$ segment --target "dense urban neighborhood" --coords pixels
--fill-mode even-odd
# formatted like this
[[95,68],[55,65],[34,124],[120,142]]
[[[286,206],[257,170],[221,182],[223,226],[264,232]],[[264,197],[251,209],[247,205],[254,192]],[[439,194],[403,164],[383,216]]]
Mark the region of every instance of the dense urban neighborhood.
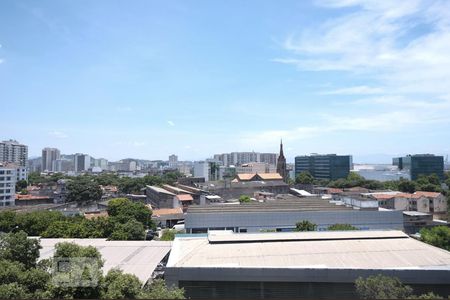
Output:
[[127,0],[0,0],[0,299],[211,299],[215,300],[298,299],[450,299],[450,0]]
[[[278,153],[239,152],[217,155],[203,161],[178,161],[177,155],[170,155],[168,161],[150,161],[128,159],[113,163],[84,154],[62,155],[57,148],[44,148],[40,158],[27,159],[27,146],[9,139],[0,144],[1,165],[0,174],[2,207],[0,211],[1,250],[4,273],[1,278],[0,297],[5,298],[195,298],[270,297],[271,293],[285,297],[327,297],[328,289],[333,288],[333,297],[359,297],[372,298],[395,297],[388,293],[398,293],[396,297],[417,297],[422,295],[447,297],[449,293],[450,265],[449,189],[450,181],[447,159],[430,154],[410,155],[393,159],[392,168],[383,167],[382,174],[402,174],[379,181],[357,171],[350,155],[325,155],[297,156],[293,165],[286,162],[281,141]],[[79,257],[95,263],[95,268],[89,270],[96,284],[87,287],[74,284],[80,280],[81,264],[72,262]],[[62,273],[53,267],[63,258],[72,261],[69,273]],[[73,285],[70,289],[60,286],[62,278]],[[390,291],[382,290],[385,284],[394,285]],[[63,160],[67,170],[58,168]],[[373,167],[372,172],[379,173],[379,167]]]

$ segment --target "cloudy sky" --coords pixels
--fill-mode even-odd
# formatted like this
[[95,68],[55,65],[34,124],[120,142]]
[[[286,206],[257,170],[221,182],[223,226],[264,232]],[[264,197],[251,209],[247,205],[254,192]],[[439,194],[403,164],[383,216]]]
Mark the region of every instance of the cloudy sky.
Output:
[[3,0],[0,4],[0,97],[1,116],[0,139],[14,138],[30,146],[30,155],[38,155],[44,146],[59,147],[63,153],[83,152],[113,160],[128,157],[165,160],[170,153],[177,153],[180,159],[201,159],[216,153],[235,151],[277,151],[280,138],[284,139],[288,160],[299,154],[320,153],[354,154],[356,162],[388,162],[391,155],[411,153],[450,154],[450,1],[415,0],[395,1],[332,0],[328,1],[272,1],[252,0],[244,1],[174,0],[170,1],[64,0],[41,1]]

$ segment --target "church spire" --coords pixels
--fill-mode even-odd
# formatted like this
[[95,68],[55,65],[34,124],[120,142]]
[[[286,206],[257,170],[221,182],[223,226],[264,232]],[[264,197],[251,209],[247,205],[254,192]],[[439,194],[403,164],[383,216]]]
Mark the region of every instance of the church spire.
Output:
[[283,144],[282,139],[281,138],[280,145],[280,154],[279,155],[280,157],[284,157]]
[[280,153],[277,162],[277,173],[281,175],[282,176],[284,181],[287,182],[288,176],[286,163],[286,159],[284,155],[282,138],[281,140],[280,143]]

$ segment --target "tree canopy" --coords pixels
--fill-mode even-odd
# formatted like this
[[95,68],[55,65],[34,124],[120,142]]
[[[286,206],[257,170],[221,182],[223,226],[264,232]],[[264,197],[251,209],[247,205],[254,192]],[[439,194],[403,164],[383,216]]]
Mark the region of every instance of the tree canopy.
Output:
[[67,199],[68,203],[73,201],[81,204],[92,201],[97,201],[101,199],[102,195],[102,191],[97,183],[89,176],[77,176],[68,182],[67,187],[68,192]]
[[303,171],[297,175],[295,179],[295,183],[300,184],[313,184],[314,180],[314,177],[307,171]]
[[437,226],[429,229],[425,228],[421,229],[420,233],[421,237],[421,240],[424,242],[443,249],[450,251],[450,228],[446,226]]
[[335,224],[328,227],[329,232],[330,231],[344,231],[359,230],[359,229],[349,224]]
[[413,291],[411,287],[403,285],[399,279],[395,277],[391,277],[380,275],[371,276],[366,278],[359,277],[355,282],[357,294],[363,299],[404,299],[412,295]]
[[296,224],[296,231],[316,231],[317,229],[317,225],[307,220],[302,220],[304,221],[298,222]]
[[[39,239],[28,239],[24,232],[0,234],[0,299],[92,299],[96,298],[105,299],[184,299],[184,289],[168,288],[163,280],[156,280],[144,286],[135,275],[124,273],[120,270],[112,269],[104,276],[102,270],[104,262],[98,250],[91,246],[84,247],[71,243],[56,243],[54,257],[37,263],[39,245]],[[49,268],[53,263],[61,260],[65,262],[63,270]],[[80,283],[80,279],[87,281],[91,284]],[[80,262],[79,258],[88,259]]]

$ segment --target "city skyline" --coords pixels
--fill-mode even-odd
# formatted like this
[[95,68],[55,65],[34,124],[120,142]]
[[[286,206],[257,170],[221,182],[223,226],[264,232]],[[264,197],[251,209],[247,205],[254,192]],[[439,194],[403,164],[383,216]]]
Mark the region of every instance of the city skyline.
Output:
[[449,1],[400,1],[396,2],[327,0],[307,2],[287,1],[281,6],[272,1],[191,2],[177,1],[166,3],[135,1],[133,6],[117,1],[56,2],[4,1],[0,4],[0,17],[4,26],[0,26],[0,96],[7,111],[3,116],[2,139],[12,138],[29,146],[29,157],[38,156],[44,147],[56,147],[63,153],[85,153],[115,161],[127,157],[147,159],[165,159],[174,152],[183,160],[202,160],[216,153],[238,151],[277,152],[279,139],[284,138],[286,158],[292,163],[295,156],[313,153],[352,154],[355,162],[387,162],[387,157],[418,153],[449,154],[450,96],[450,63],[447,52],[450,47]]

